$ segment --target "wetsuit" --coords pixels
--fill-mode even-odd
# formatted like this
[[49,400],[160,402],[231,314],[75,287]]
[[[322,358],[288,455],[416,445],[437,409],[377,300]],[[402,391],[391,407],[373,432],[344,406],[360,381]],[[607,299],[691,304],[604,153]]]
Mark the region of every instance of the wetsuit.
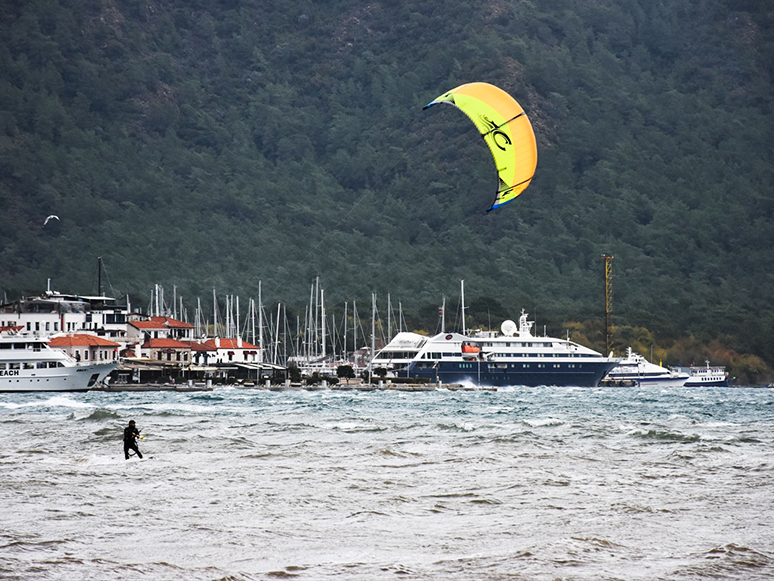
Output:
[[136,438],[139,437],[139,431],[135,428],[137,427],[129,425],[124,430],[124,448],[125,458],[129,460],[129,451],[132,450],[136,453],[139,458],[143,457],[137,446]]

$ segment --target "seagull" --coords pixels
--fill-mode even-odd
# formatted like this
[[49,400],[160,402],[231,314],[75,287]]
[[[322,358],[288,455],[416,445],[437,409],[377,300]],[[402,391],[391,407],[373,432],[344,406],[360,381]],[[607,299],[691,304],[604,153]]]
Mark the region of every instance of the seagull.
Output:
[[51,219],[55,219],[58,221],[60,220],[58,216],[54,215],[50,215],[45,219],[44,223],[44,227]]

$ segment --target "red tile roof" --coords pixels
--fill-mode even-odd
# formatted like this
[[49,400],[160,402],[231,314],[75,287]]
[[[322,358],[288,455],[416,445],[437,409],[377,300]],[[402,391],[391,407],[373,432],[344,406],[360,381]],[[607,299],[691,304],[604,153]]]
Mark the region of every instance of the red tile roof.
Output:
[[214,347],[210,348],[207,344],[189,341],[184,342],[194,351],[215,351]]
[[104,339],[97,336],[85,334],[75,334],[73,335],[61,336],[52,338],[49,342],[49,345],[53,347],[83,346],[96,347],[119,347],[121,344]]
[[151,320],[155,322],[160,322],[170,328],[194,328],[193,325],[180,321],[170,317],[157,317],[152,317]]
[[259,349],[259,347],[245,341],[242,341],[241,347],[238,347],[238,340],[235,338],[220,338],[220,347],[216,347],[215,340],[211,338],[204,343],[209,350],[214,351],[218,349]]
[[129,324],[139,329],[160,329],[165,330],[168,328],[162,323],[155,321],[131,321]]

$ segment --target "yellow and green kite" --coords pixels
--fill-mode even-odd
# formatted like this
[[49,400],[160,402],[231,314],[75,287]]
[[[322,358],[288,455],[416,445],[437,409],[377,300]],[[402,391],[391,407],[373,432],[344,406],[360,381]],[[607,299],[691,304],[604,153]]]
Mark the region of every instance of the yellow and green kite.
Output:
[[449,103],[460,109],[474,122],[493,155],[499,176],[497,194],[488,212],[513,200],[527,188],[534,174],[537,163],[537,150],[535,136],[531,125],[523,109],[516,100],[503,90],[488,83],[475,82],[462,85],[445,93],[424,107],[426,109],[438,103]]

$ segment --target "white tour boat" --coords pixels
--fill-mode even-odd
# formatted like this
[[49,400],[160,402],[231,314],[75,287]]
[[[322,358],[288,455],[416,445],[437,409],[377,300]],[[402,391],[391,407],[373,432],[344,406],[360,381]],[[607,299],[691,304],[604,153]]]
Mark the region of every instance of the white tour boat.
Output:
[[[729,375],[724,366],[711,366],[708,359],[703,367],[698,367],[690,366],[688,369],[689,377],[685,384],[685,387],[730,387],[730,382]],[[680,367],[680,371],[684,370]]]
[[0,392],[67,391],[87,391],[103,380],[111,371],[117,367],[118,363],[100,363],[86,364],[77,362],[60,349],[52,349],[47,342],[47,338],[36,335],[18,333],[14,330],[2,330],[0,334]]
[[641,386],[674,387],[683,387],[689,378],[688,374],[680,371],[670,370],[650,362],[639,354],[633,352],[630,346],[627,350],[627,356],[614,368],[608,374],[606,379],[615,382],[625,382],[630,381],[635,382]]

